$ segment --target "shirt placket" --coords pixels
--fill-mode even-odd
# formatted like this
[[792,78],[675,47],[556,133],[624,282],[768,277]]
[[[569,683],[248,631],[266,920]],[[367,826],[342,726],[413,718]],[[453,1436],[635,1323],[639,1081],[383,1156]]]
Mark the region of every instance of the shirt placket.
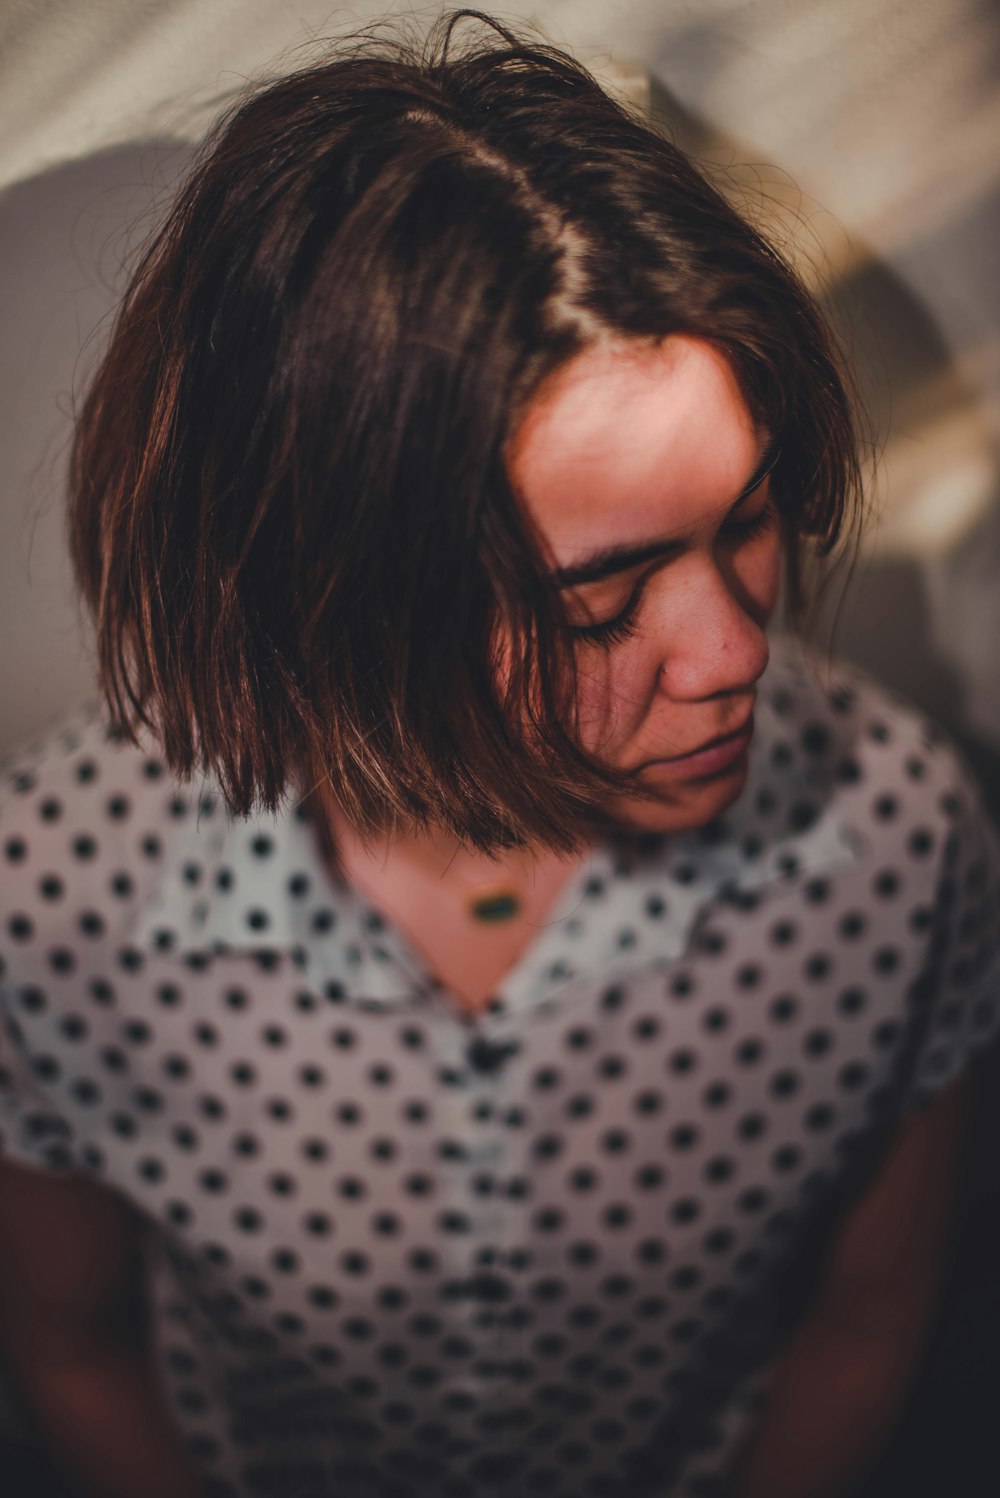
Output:
[[[518,1155],[511,1142],[524,1108],[511,1088],[509,1067],[520,1046],[507,1016],[487,1014],[471,1019],[458,1018],[448,997],[440,994],[436,1002],[446,1009],[433,1028],[437,1069],[435,1108],[440,1137],[449,1141],[448,1156],[439,1167],[441,1216],[464,1224],[464,1230],[453,1237],[454,1252],[445,1274],[463,1292],[451,1320],[473,1349],[463,1371],[457,1372],[452,1385],[473,1395],[477,1414],[500,1429],[503,1407],[509,1388],[510,1318],[515,1292],[509,1271],[509,1254],[524,1238],[520,1194],[510,1168]],[[485,1434],[477,1421],[476,1436]]]

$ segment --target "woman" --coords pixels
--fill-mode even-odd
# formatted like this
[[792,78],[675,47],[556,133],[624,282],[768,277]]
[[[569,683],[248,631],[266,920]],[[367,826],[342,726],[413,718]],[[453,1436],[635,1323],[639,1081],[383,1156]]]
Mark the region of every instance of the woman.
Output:
[[[969,1059],[996,1027],[997,861],[975,794],[951,752],[910,713],[860,680],[824,676],[766,637],[783,577],[792,618],[814,594],[812,561],[852,532],[859,494],[855,425],[829,334],[799,281],[673,146],[616,104],[569,57],[494,28],[457,49],[450,21],[423,55],[371,42],[255,93],[219,125],[136,274],[77,425],[69,523],[76,578],[96,625],[101,702],[16,765],[3,806],[6,1152],[1,1199],[5,1355],[61,1462],[96,1494],[660,1494],[816,1495],[845,1492],[889,1428],[921,1346],[944,1253]],[[127,1313],[136,1284],[147,1301],[147,1340]]]

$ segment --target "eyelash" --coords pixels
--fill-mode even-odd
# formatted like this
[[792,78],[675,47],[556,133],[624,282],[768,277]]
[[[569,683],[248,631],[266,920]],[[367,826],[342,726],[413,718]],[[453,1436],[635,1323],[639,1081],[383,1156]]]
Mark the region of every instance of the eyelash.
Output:
[[[644,578],[623,611],[613,619],[598,624],[572,627],[572,634],[577,638],[609,648],[635,634],[636,616],[642,593]],[[747,520],[730,522],[724,533],[740,545],[760,537],[769,529],[775,517],[773,505],[769,501],[760,512]]]

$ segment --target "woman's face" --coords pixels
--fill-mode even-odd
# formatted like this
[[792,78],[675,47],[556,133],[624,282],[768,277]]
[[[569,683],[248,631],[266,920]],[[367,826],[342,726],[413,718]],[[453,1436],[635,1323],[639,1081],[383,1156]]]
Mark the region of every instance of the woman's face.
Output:
[[553,373],[530,406],[509,448],[510,477],[543,536],[577,639],[579,726],[583,747],[656,791],[654,802],[618,796],[606,808],[615,822],[666,833],[705,825],[735,799],[745,783],[756,684],[769,658],[765,630],[778,596],[782,541],[768,478],[760,478],[771,459],[768,434],[756,429],[728,362],[712,345],[687,336],[671,335],[655,347],[637,342],[592,346]]

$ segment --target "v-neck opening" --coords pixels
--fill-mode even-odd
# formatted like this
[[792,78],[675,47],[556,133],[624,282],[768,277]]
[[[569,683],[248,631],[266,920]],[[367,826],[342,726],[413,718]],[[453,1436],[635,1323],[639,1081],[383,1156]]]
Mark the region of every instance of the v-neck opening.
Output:
[[501,1012],[508,1013],[523,1007],[519,997],[530,988],[531,978],[543,964],[547,950],[556,938],[553,930],[573,916],[586,899],[588,884],[594,879],[596,864],[611,865],[611,848],[605,839],[589,846],[580,864],[569,876],[519,955],[492,987],[489,1000],[478,1008],[470,1008],[458,993],[440,978],[398,920],[378,905],[357,882],[345,878],[344,886],[357,907],[360,927],[370,929],[374,916],[381,943],[392,947],[394,958],[421,992],[432,994],[450,1007],[461,1022],[473,1025]]

